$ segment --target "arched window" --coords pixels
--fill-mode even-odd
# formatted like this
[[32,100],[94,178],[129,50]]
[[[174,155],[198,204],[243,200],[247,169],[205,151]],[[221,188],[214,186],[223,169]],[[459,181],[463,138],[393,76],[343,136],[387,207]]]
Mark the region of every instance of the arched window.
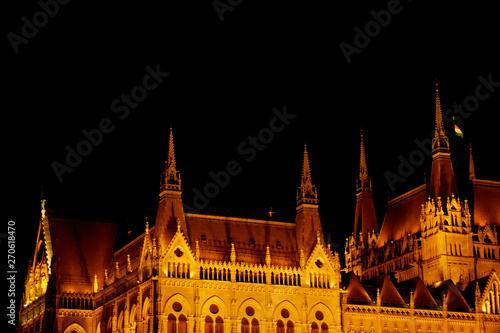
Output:
[[321,333],[328,333],[328,325],[326,323],[322,323],[321,326]]
[[167,333],[177,333],[176,324],[176,319],[175,315],[171,314],[169,314],[167,320]]
[[256,318],[254,318],[251,323],[252,327],[251,325],[251,333],[260,333],[259,322]]
[[187,333],[187,319],[185,315],[183,314],[182,313],[179,317],[178,328],[178,333]]
[[213,320],[210,316],[206,316],[205,321],[205,333],[214,333],[213,326]]
[[277,328],[276,333],[285,333],[285,331],[284,324],[282,320],[278,320],[277,323]]
[[223,321],[222,317],[218,316],[216,319],[215,328],[215,333],[223,333]]
[[315,322],[313,322],[311,326],[311,333],[319,333],[319,328],[317,323]]
[[293,322],[289,320],[287,323],[286,332],[287,333],[294,333],[294,326]]
[[245,318],[244,317],[241,321],[241,333],[250,333],[249,324],[248,320]]

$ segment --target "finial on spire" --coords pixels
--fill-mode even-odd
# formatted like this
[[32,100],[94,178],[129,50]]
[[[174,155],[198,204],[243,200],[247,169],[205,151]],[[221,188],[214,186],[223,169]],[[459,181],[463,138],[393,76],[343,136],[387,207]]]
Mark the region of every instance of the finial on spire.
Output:
[[149,224],[147,214],[145,217],[145,229],[146,233],[149,233]]

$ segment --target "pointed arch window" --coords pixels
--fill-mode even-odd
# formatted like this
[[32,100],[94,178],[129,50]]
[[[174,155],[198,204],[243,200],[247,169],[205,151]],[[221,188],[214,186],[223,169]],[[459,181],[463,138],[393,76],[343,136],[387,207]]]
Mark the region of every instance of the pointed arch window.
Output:
[[215,333],[223,333],[224,331],[223,326],[224,322],[222,318],[223,317],[217,316],[217,317],[215,321]]
[[241,321],[241,333],[250,333],[250,326],[248,320],[245,318],[244,317]]
[[284,324],[282,320],[278,320],[277,322],[276,333],[285,333],[285,328]]
[[183,314],[182,313],[179,317],[178,322],[178,333],[187,333],[187,317]]
[[251,333],[260,333],[260,329],[259,322],[255,317],[253,320],[252,318],[251,327]]
[[167,320],[167,333],[177,333],[176,324],[176,319],[175,315],[171,314],[169,314]]
[[205,321],[205,333],[214,333],[213,319],[209,316],[206,316]]

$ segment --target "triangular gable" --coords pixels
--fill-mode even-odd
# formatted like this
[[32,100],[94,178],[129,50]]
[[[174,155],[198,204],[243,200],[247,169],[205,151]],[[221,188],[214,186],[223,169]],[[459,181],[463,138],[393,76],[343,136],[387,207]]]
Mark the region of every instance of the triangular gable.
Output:
[[438,306],[436,302],[429,291],[425,286],[422,280],[418,277],[411,280],[411,285],[413,293],[415,308],[428,309],[436,309]]
[[403,299],[392,282],[388,275],[381,275],[377,280],[377,287],[380,291],[381,305],[387,305],[391,306],[393,305],[402,306],[406,305]]
[[434,297],[439,305],[444,307],[443,301],[446,299],[446,306],[449,311],[463,311],[467,312],[470,311],[469,306],[464,298],[452,280],[446,280],[436,284],[433,289],[434,289],[435,297]]
[[[492,304],[495,300],[494,295],[499,292],[500,288],[500,280],[498,275],[494,269],[489,276],[485,286],[481,295],[481,302],[484,312],[491,313],[493,308]],[[498,309],[495,309],[497,313],[499,313]]]
[[318,236],[316,244],[304,267],[304,271],[306,275],[306,284],[313,286],[330,288],[339,286],[340,278],[340,264],[338,255],[332,255],[331,251],[325,249],[321,243],[319,234]]
[[164,253],[160,257],[160,264],[159,273],[167,277],[187,278],[193,276],[195,271],[194,267],[196,264],[195,256],[183,232],[178,224],[177,230]]

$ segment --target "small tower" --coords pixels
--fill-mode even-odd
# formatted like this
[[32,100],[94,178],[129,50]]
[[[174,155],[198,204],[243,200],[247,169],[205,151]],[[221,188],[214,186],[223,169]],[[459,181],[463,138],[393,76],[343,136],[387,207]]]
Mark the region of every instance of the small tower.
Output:
[[177,230],[178,219],[181,229],[188,239],[188,231],[186,225],[183,205],[181,197],[182,193],[181,188],[181,176],[176,167],[176,162],[174,148],[174,143],[172,127],[170,127],[168,154],[165,163],[165,171],[161,174],[160,186],[159,201],[155,225],[155,233],[153,237],[158,240],[158,247],[162,249],[166,249]]
[[312,184],[308,153],[306,145],[304,143],[303,163],[301,183],[297,191],[296,201],[297,203],[296,212],[296,236],[298,249],[303,249],[306,258],[309,256],[316,243],[316,236],[319,231],[322,238],[323,236],[322,229],[318,211],[318,200],[316,187]]
[[449,140],[445,133],[439,95],[438,85],[436,82],[436,97],[435,120],[434,136],[432,140],[432,162],[430,183],[429,190],[429,194],[435,201],[439,197],[445,198],[450,197],[452,193],[458,196],[456,183],[449,150]]
[[363,133],[361,130],[360,157],[360,163],[359,176],[356,188],[357,192],[356,196],[357,198],[356,202],[354,226],[353,233],[355,236],[362,232],[362,236],[361,240],[363,244],[367,244],[368,235],[374,232],[378,234],[379,229],[375,211],[372,193],[372,188],[371,179],[368,174],[364,141]]

